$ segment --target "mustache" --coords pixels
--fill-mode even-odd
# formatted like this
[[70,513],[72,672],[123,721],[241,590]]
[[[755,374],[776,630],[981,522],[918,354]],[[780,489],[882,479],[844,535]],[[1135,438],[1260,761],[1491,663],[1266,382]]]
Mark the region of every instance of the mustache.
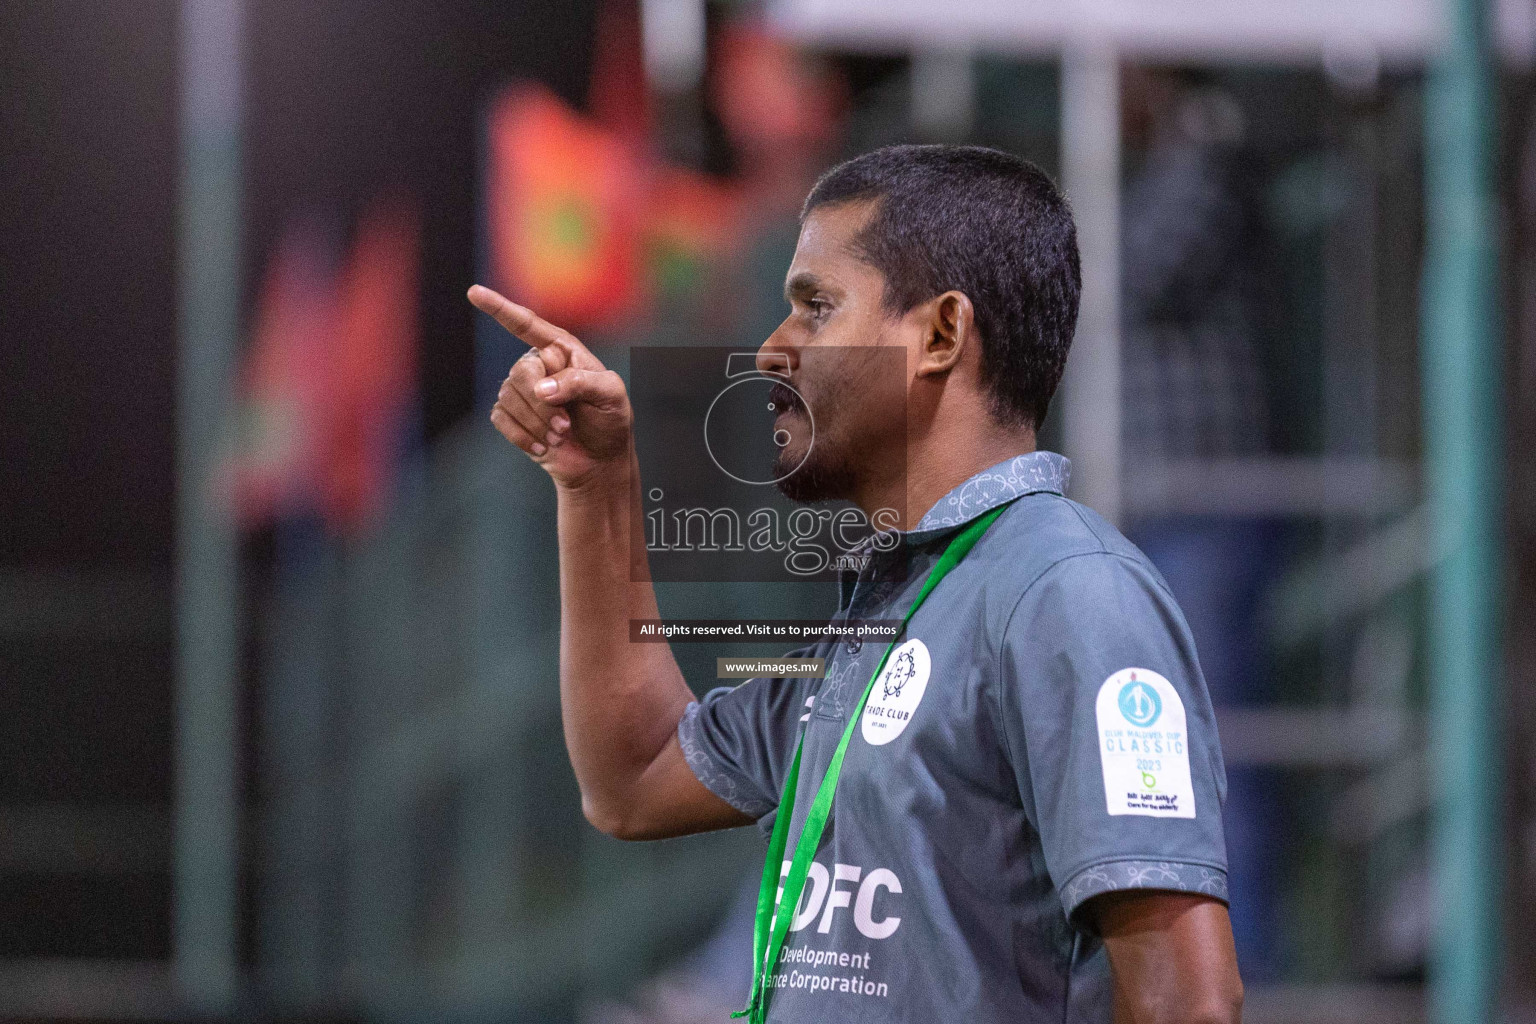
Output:
[[769,393],[769,399],[780,412],[790,411],[805,408],[799,394],[789,386],[783,383],[776,382],[771,387]]

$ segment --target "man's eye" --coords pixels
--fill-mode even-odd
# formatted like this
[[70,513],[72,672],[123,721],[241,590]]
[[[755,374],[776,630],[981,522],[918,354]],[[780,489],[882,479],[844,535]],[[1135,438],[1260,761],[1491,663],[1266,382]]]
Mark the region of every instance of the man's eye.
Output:
[[814,319],[822,319],[830,309],[830,304],[824,300],[820,299],[812,299],[806,302],[811,314]]

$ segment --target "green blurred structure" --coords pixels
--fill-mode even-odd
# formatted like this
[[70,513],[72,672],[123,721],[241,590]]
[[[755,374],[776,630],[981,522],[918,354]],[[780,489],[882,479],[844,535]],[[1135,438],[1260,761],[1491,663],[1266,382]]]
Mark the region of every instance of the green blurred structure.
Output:
[[276,583],[263,630],[262,801],[257,888],[255,981],[262,1000],[286,1012],[361,1011],[367,1019],[568,1019],[584,1001],[621,995],[705,938],[761,846],[747,830],[655,844],[622,844],[588,826],[561,738],[558,674],[559,613],[553,490],[544,474],[477,418],[437,442],[423,478],[407,486],[377,534],[352,543],[312,533]]
[[1499,716],[1502,668],[1499,637],[1504,573],[1500,552],[1501,462],[1501,344],[1495,240],[1494,164],[1497,112],[1486,0],[1449,0],[1450,45],[1433,59],[1425,99],[1426,253],[1423,295],[1423,400],[1427,498],[1431,514],[1431,548],[1440,558],[1431,580],[1429,624],[1430,731],[1436,802],[1433,853],[1435,868],[1435,932],[1431,963],[1431,1015],[1441,1024],[1470,1024],[1493,1021],[1499,977],[1500,911]]
[[227,447],[234,364],[240,337],[241,244],[241,0],[184,0],[181,6],[182,157],[178,269],[179,319],[176,614],[177,620],[176,794],[173,965],[180,998],[200,1013],[225,1013],[237,999],[236,912],[238,875],[237,722],[239,671],[238,539],[228,499],[216,486],[216,473]]

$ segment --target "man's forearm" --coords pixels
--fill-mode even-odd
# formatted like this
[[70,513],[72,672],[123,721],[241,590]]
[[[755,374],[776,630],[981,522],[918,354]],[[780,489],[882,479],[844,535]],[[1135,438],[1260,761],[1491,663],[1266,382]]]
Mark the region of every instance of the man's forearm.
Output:
[[660,617],[643,546],[635,532],[641,516],[639,468],[632,452],[628,458],[576,485],[557,488],[561,597],[561,696],[565,738],[589,819],[601,827],[633,802],[632,789],[674,732],[678,719],[692,696],[666,643],[630,644],[629,619]]
[[1104,939],[1114,980],[1114,1024],[1240,1024],[1243,993],[1227,910],[1218,900],[1198,894],[1134,889],[1102,894],[1089,909]]
[[741,824],[742,813],[698,783],[675,738],[675,729],[691,695],[666,644],[629,644],[629,618],[658,616],[643,544],[631,542],[641,521],[640,480],[633,445],[633,413],[622,378],[602,364],[577,338],[488,288],[476,285],[468,291],[470,301],[532,347],[510,369],[489,416],[497,431],[543,467],[556,484],[562,606],[561,695],[564,732],[588,819],[603,831],[625,838],[649,838]]

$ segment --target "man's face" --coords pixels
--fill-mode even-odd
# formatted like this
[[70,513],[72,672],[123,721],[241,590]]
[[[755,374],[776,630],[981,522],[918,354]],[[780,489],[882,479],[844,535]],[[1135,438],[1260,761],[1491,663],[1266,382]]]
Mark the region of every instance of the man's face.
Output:
[[784,443],[777,456],[778,487],[794,501],[816,501],[852,497],[861,477],[878,457],[904,459],[905,429],[906,349],[914,332],[900,317],[890,315],[883,306],[884,280],[880,272],[856,256],[851,245],[873,211],[873,202],[848,202],[818,207],[805,218],[784,288],[791,312],[758,351],[759,370],[783,375],[787,365],[790,387],[774,387],[772,397],[779,410],[774,425]]

